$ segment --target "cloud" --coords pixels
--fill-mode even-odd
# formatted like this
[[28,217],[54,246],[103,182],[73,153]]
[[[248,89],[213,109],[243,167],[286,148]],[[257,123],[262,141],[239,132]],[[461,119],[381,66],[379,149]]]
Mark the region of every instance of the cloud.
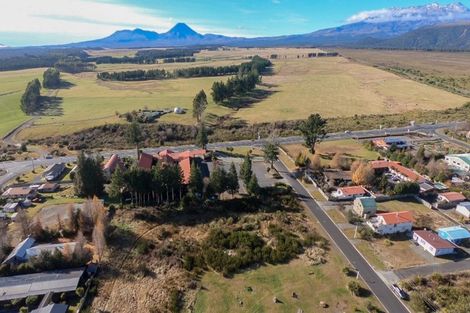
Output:
[[14,0],[3,3],[0,12],[0,32],[7,33],[35,33],[39,35],[51,34],[66,35],[73,39],[95,38],[99,36],[106,36],[118,29],[140,27],[158,31],[168,30],[174,23],[173,19],[161,17],[163,12],[132,6],[101,1],[83,0],[44,0],[38,1]]
[[393,8],[359,12],[347,19],[347,22],[352,23],[362,22],[377,23],[395,21],[417,21],[425,19],[440,21],[449,21],[459,19],[470,18],[470,12],[466,7],[461,4],[440,5],[435,3],[429,5],[403,8]]
[[279,0],[272,0],[272,3],[275,4],[279,4],[282,2]]

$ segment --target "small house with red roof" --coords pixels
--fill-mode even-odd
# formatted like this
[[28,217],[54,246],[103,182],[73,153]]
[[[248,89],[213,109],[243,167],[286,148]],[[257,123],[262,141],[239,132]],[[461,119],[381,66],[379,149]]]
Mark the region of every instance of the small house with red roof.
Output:
[[439,237],[439,235],[431,231],[427,230],[418,230],[413,232],[413,239],[417,244],[421,246],[427,251],[434,256],[439,256],[451,254],[455,252],[455,245],[450,242]]
[[466,197],[462,194],[458,192],[446,192],[438,195],[438,200],[439,202],[448,204],[457,205],[457,204],[466,200]]
[[376,217],[371,218],[366,224],[373,229],[377,233],[381,235],[386,235],[390,234],[403,233],[411,232],[413,225],[414,220],[411,211],[403,211],[399,212],[394,212],[377,214]]
[[138,163],[138,167],[142,169],[150,171],[155,164],[157,163],[157,160],[153,155],[143,152],[140,155],[140,157]]
[[338,190],[332,193],[333,197],[344,200],[353,199],[357,197],[362,197],[368,195],[368,191],[362,186],[349,186],[347,187],[341,187],[337,189]]

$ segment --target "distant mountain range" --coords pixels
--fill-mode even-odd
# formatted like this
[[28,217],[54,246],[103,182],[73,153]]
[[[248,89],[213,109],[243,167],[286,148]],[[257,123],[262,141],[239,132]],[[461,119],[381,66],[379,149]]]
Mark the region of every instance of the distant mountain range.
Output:
[[362,12],[351,17],[345,25],[304,34],[269,37],[246,38],[240,37],[231,37],[213,34],[200,34],[184,23],[179,23],[165,33],[159,33],[142,29],[126,30],[120,30],[105,38],[89,41],[68,44],[54,47],[93,48],[142,48],[165,47],[216,46],[224,45],[229,46],[256,47],[285,46],[334,46],[412,49],[465,50],[470,49],[468,30],[470,23],[470,11],[467,7],[460,3],[441,5],[435,3],[427,5],[402,8],[394,8]]

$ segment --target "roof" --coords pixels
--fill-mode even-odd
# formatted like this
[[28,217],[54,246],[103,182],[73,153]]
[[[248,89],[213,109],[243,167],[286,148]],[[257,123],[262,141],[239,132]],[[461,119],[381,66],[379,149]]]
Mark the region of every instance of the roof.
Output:
[[208,152],[204,149],[200,149],[196,150],[188,150],[178,153],[174,153],[168,155],[176,161],[177,161],[188,158],[192,158],[205,155]]
[[371,197],[359,197],[358,199],[357,197],[355,201],[361,202],[361,204],[363,207],[364,208],[376,208],[377,206],[375,199]]
[[22,259],[26,259],[26,255],[27,249],[31,248],[34,244],[35,243],[35,239],[31,237],[27,237],[27,238],[18,244],[13,250],[5,259],[2,263],[2,264],[9,263],[13,261],[17,258]]
[[435,233],[431,231],[425,230],[418,230],[413,232],[416,234],[424,240],[430,245],[436,249],[448,249],[455,248],[455,246],[450,242],[441,238]]
[[72,291],[76,289],[83,274],[85,268],[79,268],[77,269],[71,269],[56,271],[51,271],[39,273],[4,277],[0,277],[0,301],[5,301],[13,299],[23,298],[35,295],[43,295],[51,292],[55,293]]
[[174,151],[167,149],[161,151],[157,154],[161,157],[167,156],[175,153]]
[[363,186],[351,186],[349,187],[342,187],[338,188],[342,193],[343,195],[347,196],[362,195],[366,193],[368,193],[367,192]]
[[468,210],[470,210],[470,202],[462,202],[456,207],[462,207]]
[[390,225],[407,223],[411,222],[415,222],[414,221],[411,211],[402,211],[400,212],[393,212],[377,214],[378,217],[382,217],[385,223],[385,224]]
[[451,157],[458,158],[467,164],[470,165],[470,153],[465,153],[467,154],[455,154],[449,155],[446,157]]
[[438,229],[439,236],[442,232],[446,234],[449,240],[459,240],[466,239],[470,238],[470,232],[465,228],[458,226],[451,226],[453,227],[442,228]]
[[53,303],[41,308],[36,309],[31,311],[31,313],[66,313],[68,309],[68,305],[64,304],[59,304]]
[[4,197],[19,197],[26,196],[30,195],[33,191],[30,187],[13,187],[8,189],[1,195]]
[[124,165],[121,159],[120,158],[117,154],[113,154],[103,167],[103,170],[107,170],[113,172],[116,168],[118,166],[122,169],[124,169]]
[[386,169],[390,167],[392,163],[393,163],[399,164],[399,162],[395,162],[384,160],[374,160],[376,161],[371,161],[370,164],[373,169]]
[[466,199],[466,197],[462,194],[458,192],[445,192],[447,193],[442,193],[438,195],[445,199],[449,202],[454,202],[465,201]]
[[51,182],[47,182],[43,184],[38,188],[38,190],[49,189],[55,189],[59,187],[59,185],[60,184]]
[[396,163],[391,163],[390,165],[390,169],[391,168],[397,172],[398,172],[412,181],[421,182],[425,182],[426,180],[423,176],[412,170],[406,167]]
[[43,244],[34,246],[28,249],[27,249],[26,253],[28,257],[32,257],[40,255],[43,252],[50,252],[52,253],[56,251],[56,250],[61,252],[62,253],[68,253],[66,252],[73,253],[75,250],[76,245],[75,241],[70,243],[50,244]]
[[179,167],[181,168],[183,175],[183,184],[189,184],[190,179],[191,165],[191,158],[187,158],[180,161],[179,162]]
[[138,167],[144,169],[149,170],[152,168],[154,160],[154,158],[152,155],[145,153],[141,153],[140,158],[138,163]]
[[352,172],[350,171],[333,171],[329,170],[331,171],[324,171],[324,173],[323,173],[328,179],[329,180],[343,180],[348,181],[352,180]]

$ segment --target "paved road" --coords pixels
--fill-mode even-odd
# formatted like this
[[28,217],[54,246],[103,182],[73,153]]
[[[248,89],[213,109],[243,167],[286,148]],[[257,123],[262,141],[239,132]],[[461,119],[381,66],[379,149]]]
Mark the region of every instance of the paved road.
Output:
[[381,279],[374,270],[349,241],[316,202],[312,198],[305,189],[293,176],[281,162],[276,162],[275,167],[294,189],[318,220],[333,241],[353,266],[359,271],[360,275],[385,308],[390,313],[408,313],[410,312]]
[[[431,133],[438,129],[443,128],[455,127],[461,124],[460,122],[455,122],[451,123],[431,124],[423,124],[412,126],[349,132],[347,133],[332,133],[327,135],[325,139],[327,141],[350,139],[368,138],[393,135],[401,135],[410,132],[422,132]],[[33,165],[38,166],[43,165],[47,166],[55,163],[62,162],[68,163],[77,160],[73,155],[66,157],[60,157],[52,159],[45,159],[43,158],[32,161],[18,161],[0,162],[0,168],[5,169],[8,173],[0,177],[0,187],[10,180],[21,174],[32,170]],[[245,140],[229,142],[212,143],[208,145],[208,149],[217,149],[229,147],[252,146],[261,146],[265,144],[268,139],[259,139],[255,140]],[[183,145],[185,146],[149,148],[143,151],[150,153],[156,153],[165,149],[170,149],[176,151],[182,151],[195,148],[195,145]],[[282,137],[276,139],[279,144],[286,144],[303,143],[303,138],[299,136],[294,136],[290,137]],[[128,150],[120,150],[105,152],[101,154],[106,158],[110,157],[114,153],[118,154],[122,157],[129,156],[135,156],[135,149]]]
[[454,138],[444,134],[439,131],[435,130],[434,129],[433,134],[443,140],[454,144],[470,151],[470,144]]
[[470,268],[470,259],[454,262],[450,262],[439,264],[426,265],[408,268],[396,270],[394,273],[396,275],[401,279],[406,279],[417,275],[424,276],[430,275],[436,272],[443,274],[458,272],[464,271],[468,271]]

